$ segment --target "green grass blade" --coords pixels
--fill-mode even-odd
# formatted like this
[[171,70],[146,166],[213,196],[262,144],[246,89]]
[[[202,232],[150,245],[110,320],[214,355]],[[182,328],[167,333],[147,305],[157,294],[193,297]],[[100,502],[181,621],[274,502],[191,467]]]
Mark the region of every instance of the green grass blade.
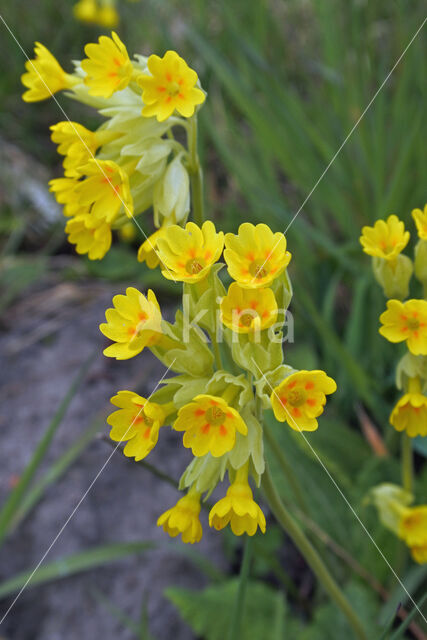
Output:
[[415,616],[427,600],[427,592],[419,602],[417,606],[419,608],[413,608],[404,621],[396,631],[392,635],[389,640],[398,640],[402,638],[403,634],[408,627]]

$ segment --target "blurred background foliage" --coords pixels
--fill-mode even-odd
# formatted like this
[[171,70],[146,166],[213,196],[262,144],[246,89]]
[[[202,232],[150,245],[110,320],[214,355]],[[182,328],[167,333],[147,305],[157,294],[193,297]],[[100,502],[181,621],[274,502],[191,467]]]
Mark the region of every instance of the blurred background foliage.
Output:
[[[201,113],[200,151],[206,172],[207,213],[226,231],[236,230],[241,221],[265,222],[286,233],[293,257],[290,270],[294,288],[295,345],[289,347],[289,363],[306,368],[320,366],[337,380],[339,390],[328,419],[316,435],[316,450],[388,557],[399,558],[400,570],[405,567],[398,542],[385,532],[363,499],[371,485],[383,481],[399,482],[398,462],[386,452],[397,453],[398,435],[387,425],[394,394],[394,369],[398,348],[378,336],[378,317],[386,305],[381,291],[372,278],[369,258],[362,253],[358,240],[362,226],[395,212],[404,221],[415,239],[410,211],[425,204],[426,149],[425,84],[427,56],[425,34],[418,35],[360,122],[359,118],[425,19],[425,4],[414,0],[237,0],[230,2],[195,0],[145,0],[137,4],[122,3],[119,33],[130,53],[162,53],[169,48],[176,49],[197,70],[209,97]],[[346,581],[348,590],[371,630],[382,587],[390,597],[374,624],[385,625],[402,593],[373,545],[318,463],[291,431],[272,426],[281,446],[285,447],[308,497],[308,512],[299,514],[308,532],[320,526],[325,554],[337,576]],[[2,193],[0,234],[2,257],[0,308],[5,306],[52,266],[48,257],[73,253],[64,240],[62,221],[41,223],[25,204],[18,208]],[[53,100],[29,106],[20,100],[24,55],[2,24],[1,41],[8,54],[0,79],[0,136],[47,169],[45,179],[61,174],[60,161],[49,138],[48,126],[64,118]],[[103,31],[79,24],[72,17],[70,0],[12,1],[3,5],[1,14],[30,58],[35,39],[44,43],[67,69],[70,59],[82,57],[84,44],[97,38]],[[135,259],[135,247],[115,246],[102,262],[67,261],[61,275],[77,280],[89,277],[159,285],[159,274],[142,269]],[[209,612],[228,600],[235,584],[219,585],[193,606],[194,595],[170,591],[169,596],[197,632],[207,638],[224,638]],[[282,538],[274,528],[259,543],[253,578],[270,576],[270,582],[293,591],[276,558]],[[256,582],[248,599],[264,611],[261,618],[277,620],[271,638],[279,638],[287,617],[284,600],[273,601]],[[314,615],[318,623],[298,638],[343,638],[346,622],[332,624],[327,604]],[[57,98],[69,117],[91,127],[97,124],[85,108],[61,96]],[[426,570],[412,566],[403,577],[416,591],[426,578]],[[273,461],[273,469],[288,504],[301,508]],[[427,480],[419,443],[419,500]],[[323,177],[325,170],[355,125],[354,131]],[[227,543],[233,556],[240,541],[230,538]],[[250,624],[242,639],[251,637]],[[307,602],[297,603],[304,614]],[[412,295],[420,294],[414,282]],[[149,214],[145,226],[150,230]]]

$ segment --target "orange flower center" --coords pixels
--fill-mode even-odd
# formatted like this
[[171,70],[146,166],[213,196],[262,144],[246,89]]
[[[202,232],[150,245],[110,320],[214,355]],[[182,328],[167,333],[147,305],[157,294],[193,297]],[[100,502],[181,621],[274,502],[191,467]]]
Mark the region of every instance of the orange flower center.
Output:
[[420,323],[418,319],[416,318],[408,318],[407,323],[408,328],[412,331],[418,330],[420,327]]
[[186,271],[191,275],[199,274],[206,265],[205,261],[201,258],[200,257],[198,258],[193,258],[188,261],[185,266]]
[[254,314],[248,313],[243,313],[240,317],[240,324],[246,327],[250,327],[252,322],[254,319]]
[[218,426],[223,423],[226,415],[219,407],[215,406],[209,408],[206,412],[206,419],[209,424],[213,426]]
[[306,394],[303,390],[295,389],[294,389],[289,392],[288,396],[288,400],[290,404],[294,407],[299,407],[305,404],[306,402]]
[[249,272],[253,277],[258,279],[265,278],[268,274],[268,269],[267,269],[265,264],[256,262],[255,261],[250,264],[249,268]]

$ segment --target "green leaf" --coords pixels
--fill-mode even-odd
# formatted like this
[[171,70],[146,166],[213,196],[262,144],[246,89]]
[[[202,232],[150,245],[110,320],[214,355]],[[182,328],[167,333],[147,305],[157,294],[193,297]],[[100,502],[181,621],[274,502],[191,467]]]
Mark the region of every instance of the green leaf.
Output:
[[[223,640],[227,638],[232,620],[234,604],[237,594],[239,579],[233,579],[221,584],[208,587],[202,592],[171,587],[167,589],[165,593],[169,600],[176,606],[184,620],[189,624],[194,632],[206,640]],[[276,591],[260,582],[251,581],[247,585],[241,629],[239,640],[278,640],[282,638],[281,632],[285,625],[285,602],[282,593]]]

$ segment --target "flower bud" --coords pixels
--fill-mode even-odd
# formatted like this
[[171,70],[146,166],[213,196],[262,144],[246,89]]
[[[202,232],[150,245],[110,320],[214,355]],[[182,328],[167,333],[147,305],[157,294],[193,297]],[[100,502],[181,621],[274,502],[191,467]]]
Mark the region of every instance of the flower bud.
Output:
[[159,214],[165,218],[173,217],[173,222],[178,223],[185,219],[189,212],[190,208],[190,186],[188,173],[182,163],[180,156],[177,156],[168,166],[163,176],[156,185],[153,196],[153,204],[155,216],[158,220]]
[[420,239],[415,248],[415,276],[423,285],[427,285],[427,240]]
[[388,261],[381,258],[373,257],[373,271],[376,279],[383,289],[384,295],[388,298],[393,298],[403,300],[409,296],[409,284],[413,271],[413,264],[410,258],[400,253],[394,261]]

